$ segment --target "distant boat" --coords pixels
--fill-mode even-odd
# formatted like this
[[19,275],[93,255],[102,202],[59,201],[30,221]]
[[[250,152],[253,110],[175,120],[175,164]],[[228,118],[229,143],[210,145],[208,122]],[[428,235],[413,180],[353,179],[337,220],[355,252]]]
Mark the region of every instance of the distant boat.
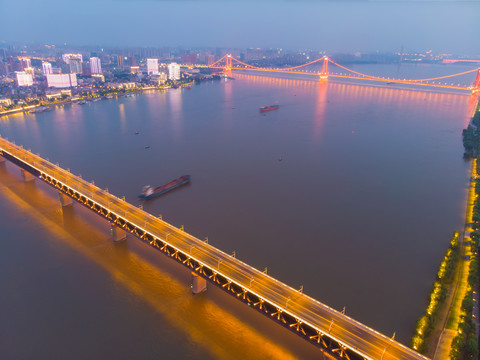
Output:
[[184,175],[162,186],[156,188],[152,188],[152,187],[148,185],[143,188],[141,193],[138,197],[145,200],[148,200],[161,195],[174,189],[186,184],[190,182],[192,176],[188,175]]
[[260,108],[260,112],[265,112],[278,109],[279,107],[279,105],[272,105],[268,106],[265,106]]
[[113,95],[108,95],[104,97],[107,99],[113,99]]
[[86,100],[82,100],[78,102],[78,105],[82,105],[87,104],[87,101]]

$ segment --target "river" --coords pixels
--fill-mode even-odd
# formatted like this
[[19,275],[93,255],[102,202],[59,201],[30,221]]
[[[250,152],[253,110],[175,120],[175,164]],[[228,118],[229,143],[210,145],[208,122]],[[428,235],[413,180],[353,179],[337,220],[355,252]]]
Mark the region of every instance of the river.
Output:
[[[396,334],[396,339],[407,345],[418,317],[423,313],[434,276],[453,231],[462,229],[470,164],[462,159],[461,129],[466,126],[475,101],[470,96],[330,82],[326,84],[300,78],[276,78],[234,73],[235,79],[203,83],[190,88],[148,92],[133,97],[60,107],[51,112],[0,117],[0,134],[85,178],[139,206],[137,196],[143,185],[160,185],[182,175],[192,174],[192,184],[142,205],[144,209],[201,238],[208,237],[209,243],[260,269],[267,267],[269,274],[319,300],[388,335]],[[214,288],[194,298],[190,292],[188,271],[131,237],[123,244],[111,244],[106,223],[78,205],[61,213],[55,193],[44,184],[24,184],[13,164],[0,164],[0,285],[0,356],[9,359],[94,358],[283,359],[307,359],[319,354],[315,348]],[[403,64],[404,74],[433,76],[463,71],[464,67],[418,66]],[[261,115],[258,108],[277,103],[281,108]],[[399,70],[396,66],[382,65],[383,73],[395,75]],[[356,71],[375,72],[375,65],[356,66]]]

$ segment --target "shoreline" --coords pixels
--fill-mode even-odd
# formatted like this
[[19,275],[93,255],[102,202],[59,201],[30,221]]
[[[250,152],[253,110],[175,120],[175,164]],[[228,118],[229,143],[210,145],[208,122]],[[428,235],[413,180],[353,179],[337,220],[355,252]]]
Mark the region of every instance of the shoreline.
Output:
[[[427,333],[422,333],[421,321],[429,315],[424,315],[418,320],[414,336],[412,338],[412,347],[416,348],[415,344],[416,340],[420,340],[418,349],[434,360],[449,360],[454,351],[459,352],[458,336],[462,333],[460,326],[465,320],[463,313],[464,302],[472,288],[478,288],[478,283],[471,285],[471,267],[477,260],[477,254],[476,247],[478,234],[476,225],[478,214],[478,206],[477,202],[478,190],[477,152],[479,144],[476,138],[478,119],[475,121],[475,112],[480,110],[477,104],[468,125],[463,132],[463,144],[465,149],[464,158],[471,159],[466,201],[464,211],[464,225],[459,237],[459,246],[452,283],[446,285],[441,304],[428,320]],[[445,259],[441,264],[434,284],[441,280],[439,275]],[[435,287],[430,294],[430,300],[434,297],[436,292]],[[430,314],[428,306],[425,314]]]
[[0,117],[10,115],[21,113],[30,112],[34,109],[42,107],[49,109],[58,106],[63,106],[71,104],[76,104],[83,100],[90,101],[94,99],[109,100],[108,96],[112,96],[114,98],[122,97],[129,94],[141,93],[145,91],[152,90],[165,90],[170,88],[168,87],[164,87],[160,88],[151,86],[153,87],[144,88],[136,90],[128,91],[121,94],[115,93],[98,96],[86,97],[82,97],[78,96],[67,100],[51,103],[44,104],[30,105],[19,108],[9,110],[0,112]]
[[[23,107],[0,112],[0,117],[5,116],[22,113],[29,113],[33,111],[31,110],[37,109],[42,107],[47,109],[45,111],[49,111],[48,109],[51,109],[57,106],[63,106],[73,104],[77,104],[81,101],[85,101],[89,102],[95,99],[108,100],[114,98],[118,99],[119,97],[123,97],[130,94],[139,94],[151,90],[164,91],[174,87],[168,86],[151,86],[143,88],[132,90],[128,90],[120,94],[117,92],[110,93],[103,95],[87,97],[77,96],[71,98],[66,100],[60,101],[56,101],[52,103],[29,105]],[[188,87],[194,85],[195,81],[184,83],[178,85],[178,88]]]

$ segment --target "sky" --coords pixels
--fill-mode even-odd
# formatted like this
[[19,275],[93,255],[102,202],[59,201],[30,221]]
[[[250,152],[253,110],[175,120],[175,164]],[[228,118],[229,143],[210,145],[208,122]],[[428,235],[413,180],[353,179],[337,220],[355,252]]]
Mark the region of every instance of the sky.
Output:
[[355,0],[347,1],[341,0],[165,0],[0,0],[0,44],[13,42],[28,43],[115,46],[137,46],[158,47],[165,46],[246,48],[251,47],[296,49],[310,49],[331,52],[374,52],[399,51],[403,46],[406,51],[431,50],[437,53],[452,53],[460,55],[480,55],[480,0],[468,1],[451,1],[381,0],[377,1]]

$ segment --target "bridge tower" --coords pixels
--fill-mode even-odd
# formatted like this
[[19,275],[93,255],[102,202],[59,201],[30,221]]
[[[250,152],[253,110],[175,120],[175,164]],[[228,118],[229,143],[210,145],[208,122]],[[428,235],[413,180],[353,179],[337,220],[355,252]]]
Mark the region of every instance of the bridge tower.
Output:
[[323,59],[322,66],[322,70],[320,74],[320,80],[323,81],[327,81],[328,79],[328,57],[324,56]]
[[475,81],[472,89],[472,93],[474,94],[479,93],[480,95],[480,67],[478,70],[477,68],[477,73]]
[[228,54],[226,58],[225,71],[230,71],[232,68],[232,58],[231,54]]

